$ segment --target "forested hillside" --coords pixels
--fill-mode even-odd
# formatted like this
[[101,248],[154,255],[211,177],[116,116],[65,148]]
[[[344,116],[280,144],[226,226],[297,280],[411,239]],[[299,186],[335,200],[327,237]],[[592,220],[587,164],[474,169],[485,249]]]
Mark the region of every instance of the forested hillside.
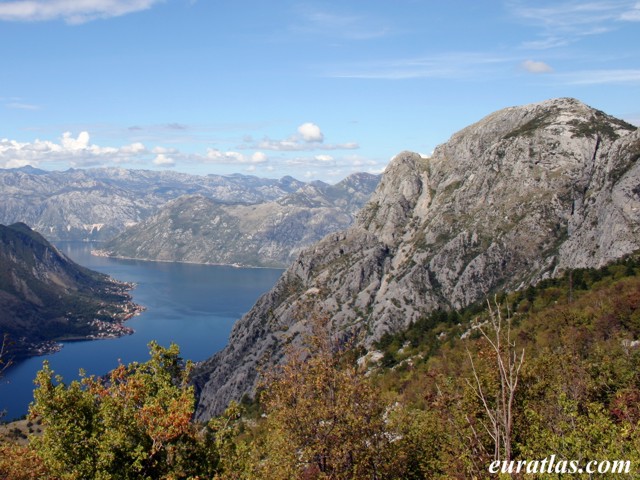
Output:
[[122,323],[142,308],[134,304],[128,292],[134,285],[114,280],[106,275],[80,266],[61,253],[42,236],[24,224],[18,223],[8,226],[0,225],[0,337],[7,336],[6,355],[13,358],[49,353],[59,347],[55,342],[64,340],[100,338],[111,338],[133,332]]
[[[177,347],[165,349],[152,344],[149,362],[117,368],[108,379],[88,378],[64,386],[47,366],[38,376],[31,421],[41,423],[45,434],[34,434],[27,445],[1,444],[0,474],[8,478],[229,478],[442,479],[490,478],[489,467],[496,460],[514,460],[512,478],[523,478],[536,467],[536,478],[559,478],[559,472],[594,461],[629,461],[630,474],[602,473],[596,478],[632,478],[640,473],[640,376],[640,263],[636,255],[599,269],[579,269],[519,292],[503,293],[462,310],[432,312],[397,334],[385,336],[367,352],[328,333],[325,318],[309,311],[313,328],[303,347],[290,345],[286,362],[267,371],[256,399],[246,398],[206,424],[193,423],[194,391],[185,381],[191,366],[180,359]],[[585,473],[571,478],[591,478]],[[555,454],[552,468],[547,460]],[[520,461],[520,474],[514,473]]]

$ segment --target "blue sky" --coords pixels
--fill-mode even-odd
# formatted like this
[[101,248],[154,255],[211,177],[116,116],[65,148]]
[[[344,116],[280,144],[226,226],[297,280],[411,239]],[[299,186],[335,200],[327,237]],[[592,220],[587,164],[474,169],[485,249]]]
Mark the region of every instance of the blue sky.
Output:
[[0,168],[28,165],[55,170],[99,166],[173,170],[202,174],[244,173],[267,177],[291,176],[335,182],[355,171],[381,172],[392,156],[405,149],[427,154],[461,128],[500,108],[568,96],[640,125],[640,0],[549,1],[517,0],[476,1],[396,0],[315,1],[273,0],[0,0]]

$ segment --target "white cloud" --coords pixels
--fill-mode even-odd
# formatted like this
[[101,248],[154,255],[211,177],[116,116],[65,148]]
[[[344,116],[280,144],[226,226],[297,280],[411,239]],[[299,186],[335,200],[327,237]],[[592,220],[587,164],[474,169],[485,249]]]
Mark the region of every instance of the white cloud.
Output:
[[137,142],[133,143],[133,144],[122,147],[121,147],[120,151],[123,153],[128,154],[138,154],[146,152],[146,148],[143,143]]
[[[225,164],[260,164],[268,161],[267,156],[261,152],[256,152],[249,157],[241,153],[231,151],[223,152],[217,149],[209,148],[205,157],[204,160],[212,163]],[[200,158],[198,155],[196,158]]]
[[521,0],[507,0],[506,4],[513,15],[528,24],[540,28],[539,40],[526,42],[522,45],[526,48],[544,49],[570,44],[582,37],[603,34],[619,28],[621,20],[634,21],[640,20],[640,4],[635,0],[595,0],[587,1],[563,0],[528,2]]
[[85,149],[89,146],[90,137],[88,131],[83,131],[78,135],[77,139],[72,138],[71,132],[65,132],[62,137],[61,142],[63,148],[70,151],[79,151]]
[[171,158],[163,154],[158,154],[154,160],[153,159],[153,164],[157,166],[164,167],[170,167],[175,166],[175,161]]
[[333,66],[330,71],[325,72],[325,76],[335,78],[379,79],[392,80],[398,80],[424,78],[457,79],[487,78],[513,60],[508,57],[492,53],[474,52],[447,52],[428,56],[405,58],[394,58],[371,62],[351,62],[342,66]]
[[364,14],[360,11],[356,14],[352,14],[348,12],[332,12],[325,10],[319,10],[307,5],[299,8],[301,14],[297,19],[297,23],[291,27],[292,31],[300,33],[318,35],[329,37],[333,39],[366,40],[382,37],[390,33],[390,29],[387,25],[387,19],[379,19],[369,15]]
[[320,129],[316,124],[308,122],[303,124],[299,126],[297,130],[300,135],[305,142],[323,142],[324,136]]
[[640,21],[640,2],[638,2],[629,10],[625,12],[621,15],[620,19],[626,21]]
[[632,8],[633,1],[625,1],[595,0],[591,1],[557,0],[550,2],[523,2],[519,0],[513,0],[508,3],[513,14],[532,24],[552,28],[560,31],[576,33],[578,29],[591,31],[594,27],[599,30],[606,28],[602,24],[609,21],[618,19]]
[[329,155],[322,154],[320,155],[316,155],[315,158],[317,161],[325,163],[330,163],[334,162],[334,158],[333,157]]
[[245,137],[245,144],[238,148],[247,149],[254,149],[278,151],[295,151],[318,150],[331,150],[354,149],[360,148],[358,144],[354,142],[350,142],[341,144],[324,144],[324,135],[319,126],[311,122],[300,124],[296,133],[283,140],[276,140],[266,137],[262,140],[256,141],[250,137]]
[[[9,168],[7,169],[16,168],[20,168],[28,165],[32,165],[30,161],[26,160],[16,159],[11,159],[4,164],[3,168]],[[1,166],[3,164],[1,163],[0,163]]]
[[262,152],[255,152],[252,156],[251,158],[253,163],[263,163],[267,161],[268,160],[266,155]]
[[553,68],[545,63],[540,61],[526,60],[521,65],[523,69],[531,73],[537,74],[544,73],[548,73],[553,72]]
[[153,153],[158,155],[163,154],[177,154],[180,152],[176,149],[174,148],[169,148],[160,146],[156,146],[151,150],[152,152]]
[[131,161],[147,152],[145,146],[139,142],[117,148],[113,147],[103,147],[90,143],[90,134],[84,130],[75,137],[69,132],[63,133],[58,143],[47,140],[41,140],[37,139],[32,142],[19,142],[14,140],[4,139],[0,140],[0,167],[9,168],[16,166],[32,165],[37,166],[42,163],[62,163],[74,166],[84,166]]
[[613,84],[627,84],[640,85],[640,69],[613,69],[609,70],[595,70],[581,71],[558,75],[555,77],[565,84],[570,85],[590,85]]
[[357,155],[348,155],[343,158],[345,164],[354,167],[358,168],[366,166],[373,166],[377,165],[377,162],[373,160],[361,157]]
[[6,109],[7,108],[21,110],[39,110],[40,108],[38,105],[28,104],[29,103],[15,102],[16,101],[5,104]]
[[9,21],[45,21],[61,19],[70,24],[81,24],[95,19],[110,18],[148,9],[163,0],[15,0],[0,3],[0,20]]
[[352,171],[361,171],[365,168],[373,167],[379,165],[376,161],[355,155],[347,155],[336,158],[332,155],[321,154],[313,156],[301,156],[284,160],[283,164],[289,167],[299,167],[303,166],[308,168],[319,169],[333,168],[333,171],[342,171],[339,169],[346,169]]

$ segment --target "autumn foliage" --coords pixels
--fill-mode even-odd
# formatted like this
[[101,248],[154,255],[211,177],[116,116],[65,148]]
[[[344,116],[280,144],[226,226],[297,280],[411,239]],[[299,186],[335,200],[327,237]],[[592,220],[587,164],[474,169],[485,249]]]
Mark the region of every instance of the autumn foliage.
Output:
[[[193,423],[195,396],[188,382],[191,365],[180,360],[178,348],[150,344],[150,361],[118,366],[107,378],[87,377],[65,384],[45,364],[38,377],[31,415],[41,420],[45,431],[25,446],[0,443],[0,479],[206,479],[448,479],[489,478],[488,465],[495,459],[540,460],[549,456],[582,462],[597,460],[630,460],[634,470],[628,478],[638,477],[640,462],[640,285],[639,263],[635,260],[598,270],[575,271],[569,278],[551,279],[522,291],[497,296],[490,309],[476,306],[457,312],[435,312],[401,332],[378,342],[382,360],[368,365],[355,362],[360,353],[325,327],[329,320],[310,315],[315,326],[307,337],[293,338],[281,363],[265,373],[256,398],[231,404],[225,413],[204,425]],[[535,478],[558,478],[553,473]],[[506,478],[527,478],[513,473]],[[597,478],[620,478],[603,474]]]
[[82,376],[81,380],[65,385],[60,378],[56,378],[46,362],[36,378],[35,400],[29,415],[42,419],[44,434],[33,439],[31,446],[53,478],[70,479],[92,478],[99,479],[165,479],[195,477],[200,474],[211,473],[206,442],[191,421],[195,405],[193,389],[187,385],[190,366],[181,361],[178,348],[174,345],[165,350],[152,342],[149,362],[118,366],[106,379]]

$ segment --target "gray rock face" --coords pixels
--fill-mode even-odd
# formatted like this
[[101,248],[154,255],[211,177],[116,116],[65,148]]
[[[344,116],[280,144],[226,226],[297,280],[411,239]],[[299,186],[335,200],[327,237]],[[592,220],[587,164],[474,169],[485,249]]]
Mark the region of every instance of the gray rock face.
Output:
[[198,415],[202,420],[220,412],[229,401],[255,389],[258,365],[273,365],[280,360],[284,343],[297,341],[308,328],[308,308],[330,319],[335,334],[354,335],[366,346],[386,333],[400,329],[435,308],[458,308],[484,298],[497,289],[518,289],[570,268],[600,266],[640,248],[640,133],[637,128],[571,99],[560,99],[501,110],[457,133],[428,159],[407,151],[398,155],[388,167],[375,193],[350,229],[330,235],[302,253],[274,287],[234,327],[227,347],[198,367],[195,382],[200,394]]
[[295,192],[274,201],[252,204],[231,204],[218,202],[202,196],[184,196],[165,205],[159,212],[140,224],[132,227],[104,245],[100,253],[111,256],[152,260],[223,264],[268,267],[287,267],[302,249],[316,242],[329,233],[347,228],[353,223],[355,213],[365,204],[379,181],[379,176],[357,172],[334,186],[319,182],[304,185]]
[[221,176],[217,175],[200,176],[166,171],[161,172],[115,168],[57,171],[51,172],[26,167],[18,169],[0,170],[0,223],[24,222],[51,240],[108,240],[128,227],[141,222],[167,202],[185,194],[199,194],[221,202],[234,202],[255,203],[275,200],[296,191],[306,184],[290,177],[274,180],[242,175]]

